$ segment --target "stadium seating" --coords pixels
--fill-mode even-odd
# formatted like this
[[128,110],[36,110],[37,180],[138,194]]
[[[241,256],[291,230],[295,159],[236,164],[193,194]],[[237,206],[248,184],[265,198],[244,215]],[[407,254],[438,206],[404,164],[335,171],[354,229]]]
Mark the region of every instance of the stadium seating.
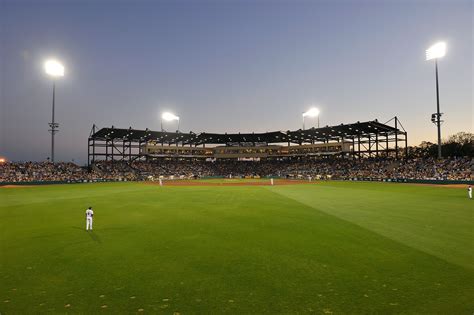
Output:
[[89,168],[81,167],[72,163],[54,163],[44,162],[6,163],[0,164],[0,182],[71,181],[112,180],[144,180],[152,178],[198,178],[216,176],[232,177],[263,176],[294,178],[321,178],[344,179],[368,178],[376,180],[391,179],[452,180],[473,180],[472,170],[474,164],[472,159],[468,157],[462,158],[449,158],[441,160],[430,158],[421,158],[404,160],[386,159],[315,159],[303,158],[283,160],[244,161],[232,160],[221,160],[211,161],[187,159],[165,159],[127,162],[123,161],[98,161]]

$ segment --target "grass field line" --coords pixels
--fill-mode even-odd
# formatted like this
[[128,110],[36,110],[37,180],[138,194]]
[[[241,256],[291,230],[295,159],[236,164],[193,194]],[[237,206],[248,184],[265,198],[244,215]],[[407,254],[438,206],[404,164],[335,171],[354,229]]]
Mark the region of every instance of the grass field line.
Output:
[[449,187],[442,185],[421,184],[409,183],[385,182],[352,181],[342,180],[331,180],[333,181],[321,182],[317,183],[327,187],[343,190],[347,189],[347,185],[351,185],[351,190],[368,191],[384,191],[388,188],[395,188],[397,191],[397,193],[406,194],[411,194],[422,189],[423,189],[425,193],[428,192],[436,197],[440,192],[448,192],[452,194],[460,194],[461,189],[463,191],[462,195],[465,196],[464,192],[465,188],[459,187]]
[[[427,248],[409,240],[416,240],[421,243],[424,239],[430,240],[430,236],[424,236],[421,230],[415,231],[410,231],[403,228],[397,229],[395,225],[388,226],[384,220],[377,223],[372,222],[368,223],[367,220],[356,220],[340,213],[328,211],[331,208],[323,210],[315,205],[313,201],[302,200],[286,192],[286,190],[275,189],[272,187],[265,187],[262,189],[267,189],[274,193],[285,197],[318,211],[352,224],[383,237],[391,240],[447,262],[448,263],[472,272],[474,268],[473,260],[474,254],[472,250],[453,250],[448,252],[446,246],[435,244],[435,247]],[[450,235],[445,236],[454,243],[458,240]],[[473,243],[473,233],[467,237],[471,240],[471,246]],[[465,246],[469,249],[469,243]]]

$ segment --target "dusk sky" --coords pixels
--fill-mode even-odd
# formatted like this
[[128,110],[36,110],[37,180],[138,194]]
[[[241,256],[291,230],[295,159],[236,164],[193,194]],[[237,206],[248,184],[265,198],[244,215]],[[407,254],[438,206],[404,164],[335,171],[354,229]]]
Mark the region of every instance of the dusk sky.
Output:
[[[52,80],[43,73],[43,61],[54,56],[66,66],[66,75],[57,82],[57,103],[56,120],[61,124],[56,139],[56,160],[87,162],[87,138],[94,122],[98,127],[116,127],[160,130],[160,112],[169,109],[181,117],[181,130],[185,132],[260,132],[301,128],[301,113],[314,104],[321,109],[321,124],[328,125],[377,119],[384,122],[397,115],[408,132],[410,145],[417,145],[423,140],[436,141],[436,128],[429,119],[436,109],[434,61],[425,61],[425,50],[440,39],[447,43],[447,54],[439,63],[441,110],[444,114],[443,137],[462,131],[473,132],[473,5],[471,1],[154,1],[44,1],[0,0],[0,155],[12,160],[45,160],[50,151],[50,135],[47,130],[51,117]],[[176,125],[166,124],[164,129],[175,130]],[[307,127],[316,125],[314,120],[307,120]]]

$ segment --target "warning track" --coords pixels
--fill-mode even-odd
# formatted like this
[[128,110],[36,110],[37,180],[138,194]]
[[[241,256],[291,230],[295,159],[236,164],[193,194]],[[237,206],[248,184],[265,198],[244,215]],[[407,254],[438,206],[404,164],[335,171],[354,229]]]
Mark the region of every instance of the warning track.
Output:
[[36,187],[35,185],[4,185],[0,186],[0,188],[21,188]]

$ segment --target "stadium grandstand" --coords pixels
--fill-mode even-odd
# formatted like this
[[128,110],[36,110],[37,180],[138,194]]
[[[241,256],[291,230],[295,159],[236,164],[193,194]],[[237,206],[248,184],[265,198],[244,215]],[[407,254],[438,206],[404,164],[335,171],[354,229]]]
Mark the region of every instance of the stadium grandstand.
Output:
[[337,156],[358,158],[367,157],[387,157],[392,156],[396,158],[407,156],[407,133],[396,116],[384,124],[376,120],[292,131],[279,131],[260,133],[190,133],[145,130],[113,128],[115,127],[98,129],[94,124],[88,139],[88,166],[99,160],[112,161],[129,161],[168,158],[224,159],[253,160],[278,159],[319,156]]
[[417,182],[421,181],[459,183],[472,183],[474,163],[470,155],[454,156],[443,159],[436,159],[428,155],[414,155],[412,149],[408,155],[407,132],[396,116],[384,124],[377,120],[292,131],[277,131],[261,133],[190,133],[114,128],[98,128],[94,125],[88,139],[88,167],[81,167],[73,163],[29,162],[0,162],[0,183],[4,185],[10,183],[29,183],[117,181],[136,181],[164,179],[190,179],[216,177],[251,178],[270,177],[292,179],[325,179]]

